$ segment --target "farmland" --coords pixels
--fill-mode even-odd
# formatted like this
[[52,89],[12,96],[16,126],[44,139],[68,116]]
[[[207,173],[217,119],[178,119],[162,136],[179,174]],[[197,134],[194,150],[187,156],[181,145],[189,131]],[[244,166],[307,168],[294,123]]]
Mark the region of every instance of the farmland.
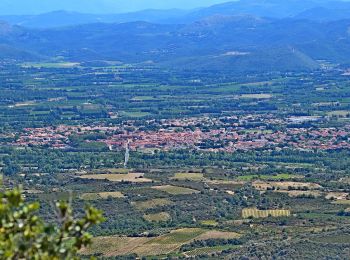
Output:
[[291,212],[288,210],[260,210],[252,208],[242,209],[242,217],[245,218],[251,218],[249,217],[258,218],[277,217],[287,217],[291,215]]
[[156,186],[152,188],[158,190],[171,194],[172,195],[186,195],[200,192],[198,191],[193,189],[182,187],[167,185],[165,186]]
[[85,179],[102,180],[107,180],[113,182],[152,182],[152,180],[145,178],[143,178],[144,174],[142,173],[129,173],[125,174],[89,174],[80,176],[79,178]]
[[[336,243],[347,238],[344,233],[349,232],[350,154],[350,121],[345,111],[350,111],[349,78],[340,75],[338,71],[319,71],[312,74],[256,74],[245,77],[211,72],[188,74],[184,71],[167,71],[157,68],[127,65],[123,66],[89,67],[84,65],[42,64],[3,64],[0,76],[0,166],[6,187],[23,186],[27,200],[41,202],[40,214],[48,221],[53,221],[52,204],[59,199],[71,201],[78,216],[87,203],[103,210],[106,221],[90,230],[94,237],[93,244],[81,252],[84,256],[109,257],[173,257],[200,256],[205,259],[213,255],[217,258],[238,259],[242,256],[254,259],[283,254],[290,259],[296,251],[316,259],[322,259],[322,255],[339,256],[349,247],[344,243]],[[322,85],[323,91],[315,90]],[[252,251],[253,244],[258,250]]]

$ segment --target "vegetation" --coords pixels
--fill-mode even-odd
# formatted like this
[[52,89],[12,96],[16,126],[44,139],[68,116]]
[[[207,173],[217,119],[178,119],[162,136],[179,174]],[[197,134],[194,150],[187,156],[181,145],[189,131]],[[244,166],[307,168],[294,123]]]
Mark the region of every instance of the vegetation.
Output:
[[72,214],[72,210],[68,204],[63,202],[57,202],[56,206],[57,208],[58,225],[44,223],[42,219],[38,216],[39,203],[26,203],[20,190],[16,189],[0,192],[0,258],[5,259],[78,259],[77,253],[81,248],[90,244],[92,237],[87,231],[93,225],[98,224],[103,220],[101,212],[92,207],[87,208],[84,216],[80,219],[73,218]]

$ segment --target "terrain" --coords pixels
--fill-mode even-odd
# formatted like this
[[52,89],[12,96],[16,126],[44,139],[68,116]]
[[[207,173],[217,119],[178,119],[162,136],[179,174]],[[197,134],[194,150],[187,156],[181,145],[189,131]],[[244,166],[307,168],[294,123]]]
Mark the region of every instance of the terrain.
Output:
[[[336,259],[339,255],[345,260],[349,250],[349,226],[350,188],[349,169],[350,127],[349,78],[347,69],[329,68],[300,73],[256,73],[239,76],[225,72],[208,71],[202,72],[171,71],[136,65],[112,65],[105,67],[93,67],[77,63],[27,63],[2,63],[1,76],[0,119],[0,161],[6,187],[22,185],[28,199],[42,202],[41,214],[50,221],[53,217],[51,205],[55,199],[71,199],[74,207],[79,210],[86,203],[92,204],[105,212],[106,221],[91,231],[96,237],[92,246],[80,252],[84,256],[94,255],[101,259],[117,259],[141,257],[158,258],[170,257],[233,258],[244,256],[255,259],[263,257],[310,259]],[[126,146],[130,152],[126,160]]]
[[[150,10],[133,13],[100,16],[60,11],[28,17],[3,17],[7,22],[0,23],[0,45],[2,58],[24,61],[46,61],[84,62],[106,65],[106,61],[128,64],[133,63],[147,64],[170,69],[227,70],[236,72],[299,71],[312,70],[325,66],[324,61],[336,64],[347,64],[349,59],[349,32],[350,22],[346,13],[350,6],[347,2],[311,1],[293,1],[283,2],[270,0],[266,2],[250,0],[221,4],[192,11],[170,10]],[[287,10],[293,10],[292,14]],[[325,12],[329,17],[325,18]],[[344,15],[338,14],[343,11]]]
[[258,1],[252,0],[227,3],[194,10],[156,10],[114,15],[83,14],[63,11],[39,15],[2,17],[8,21],[0,23],[0,173],[4,188],[22,187],[26,200],[41,202],[40,216],[50,223],[56,221],[53,205],[56,200],[68,200],[80,217],[86,204],[90,204],[104,212],[105,222],[89,230],[94,236],[92,245],[78,252],[83,259],[187,259],[349,259],[350,253],[350,39],[347,1]]

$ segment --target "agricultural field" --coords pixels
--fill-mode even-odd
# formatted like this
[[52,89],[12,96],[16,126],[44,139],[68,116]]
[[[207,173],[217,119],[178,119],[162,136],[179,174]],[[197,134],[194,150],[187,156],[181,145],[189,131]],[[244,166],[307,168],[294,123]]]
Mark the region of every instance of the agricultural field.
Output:
[[170,178],[173,180],[183,180],[196,181],[200,181],[204,180],[204,177],[202,173],[176,173],[174,177]]
[[85,193],[81,195],[81,198],[84,200],[96,200],[100,199],[117,198],[124,198],[124,195],[120,192],[100,192],[98,193]]
[[197,190],[192,189],[183,187],[167,185],[163,186],[155,186],[151,188],[168,193],[172,195],[186,195],[190,194],[199,193],[199,191]]
[[294,182],[289,181],[277,182],[273,182],[253,181],[252,186],[256,189],[261,191],[277,189],[284,190],[296,190],[300,189],[311,190],[316,190],[322,188],[321,185],[314,183]]
[[82,251],[82,254],[87,255],[98,252],[105,256],[115,256],[127,254],[136,254],[139,256],[151,256],[164,255],[178,252],[181,246],[195,240],[206,240],[212,237],[220,239],[226,239],[237,238],[241,235],[231,232],[209,231],[204,229],[194,228],[185,228],[174,230],[167,234],[153,238],[137,237],[139,238],[125,237],[96,237],[92,246],[87,248]]
[[98,180],[105,180],[113,182],[130,182],[139,183],[152,182],[152,180],[147,178],[144,178],[144,174],[142,173],[129,173],[125,174],[88,174],[79,176],[79,178],[83,179]]
[[247,208],[242,210],[242,217],[246,219],[247,218],[258,218],[277,217],[289,217],[291,214],[292,213],[288,210],[260,210],[252,208]]
[[171,217],[168,213],[164,212],[159,212],[161,213],[147,214],[146,214],[142,217],[146,220],[150,222],[163,222],[167,221],[171,219]]
[[5,187],[23,186],[27,200],[41,202],[40,213],[45,220],[52,221],[55,215],[51,206],[58,200],[71,201],[76,214],[80,215],[86,203],[104,211],[105,221],[89,231],[95,236],[92,246],[80,252],[87,257],[93,255],[100,258],[147,256],[152,258],[201,257],[205,259],[238,259],[242,256],[252,259],[290,257],[296,252],[306,252],[300,259],[324,259],[344,255],[348,246],[340,242],[346,239],[350,223],[349,215],[350,171],[350,122],[346,113],[350,108],[350,77],[340,75],[338,71],[319,71],[312,73],[274,73],[243,76],[209,71],[190,74],[185,71],[168,71],[150,66],[125,64],[100,67],[91,67],[71,61],[75,64],[4,64],[0,63],[0,169]]
[[249,175],[241,176],[237,178],[240,181],[245,181],[262,180],[286,180],[297,179],[301,179],[305,177],[301,175],[289,174],[278,174],[276,175],[270,175],[272,176],[266,175]]
[[155,199],[154,199],[143,201],[132,202],[131,204],[137,209],[142,211],[143,210],[151,209],[159,207],[166,206],[172,204],[172,203],[170,200],[162,198],[157,198]]

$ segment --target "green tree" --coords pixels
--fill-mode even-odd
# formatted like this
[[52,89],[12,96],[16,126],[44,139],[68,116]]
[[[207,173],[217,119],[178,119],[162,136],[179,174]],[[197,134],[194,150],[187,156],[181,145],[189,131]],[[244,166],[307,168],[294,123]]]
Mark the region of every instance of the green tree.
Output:
[[72,210],[69,204],[64,202],[56,202],[57,211],[56,209],[58,224],[46,224],[37,214],[39,207],[39,203],[26,203],[20,189],[13,189],[15,190],[0,191],[0,259],[29,259],[40,260],[79,259],[78,252],[81,248],[90,244],[92,237],[87,230],[93,225],[100,223],[103,219],[101,211],[91,207],[86,208],[84,216],[79,219],[74,219]]

